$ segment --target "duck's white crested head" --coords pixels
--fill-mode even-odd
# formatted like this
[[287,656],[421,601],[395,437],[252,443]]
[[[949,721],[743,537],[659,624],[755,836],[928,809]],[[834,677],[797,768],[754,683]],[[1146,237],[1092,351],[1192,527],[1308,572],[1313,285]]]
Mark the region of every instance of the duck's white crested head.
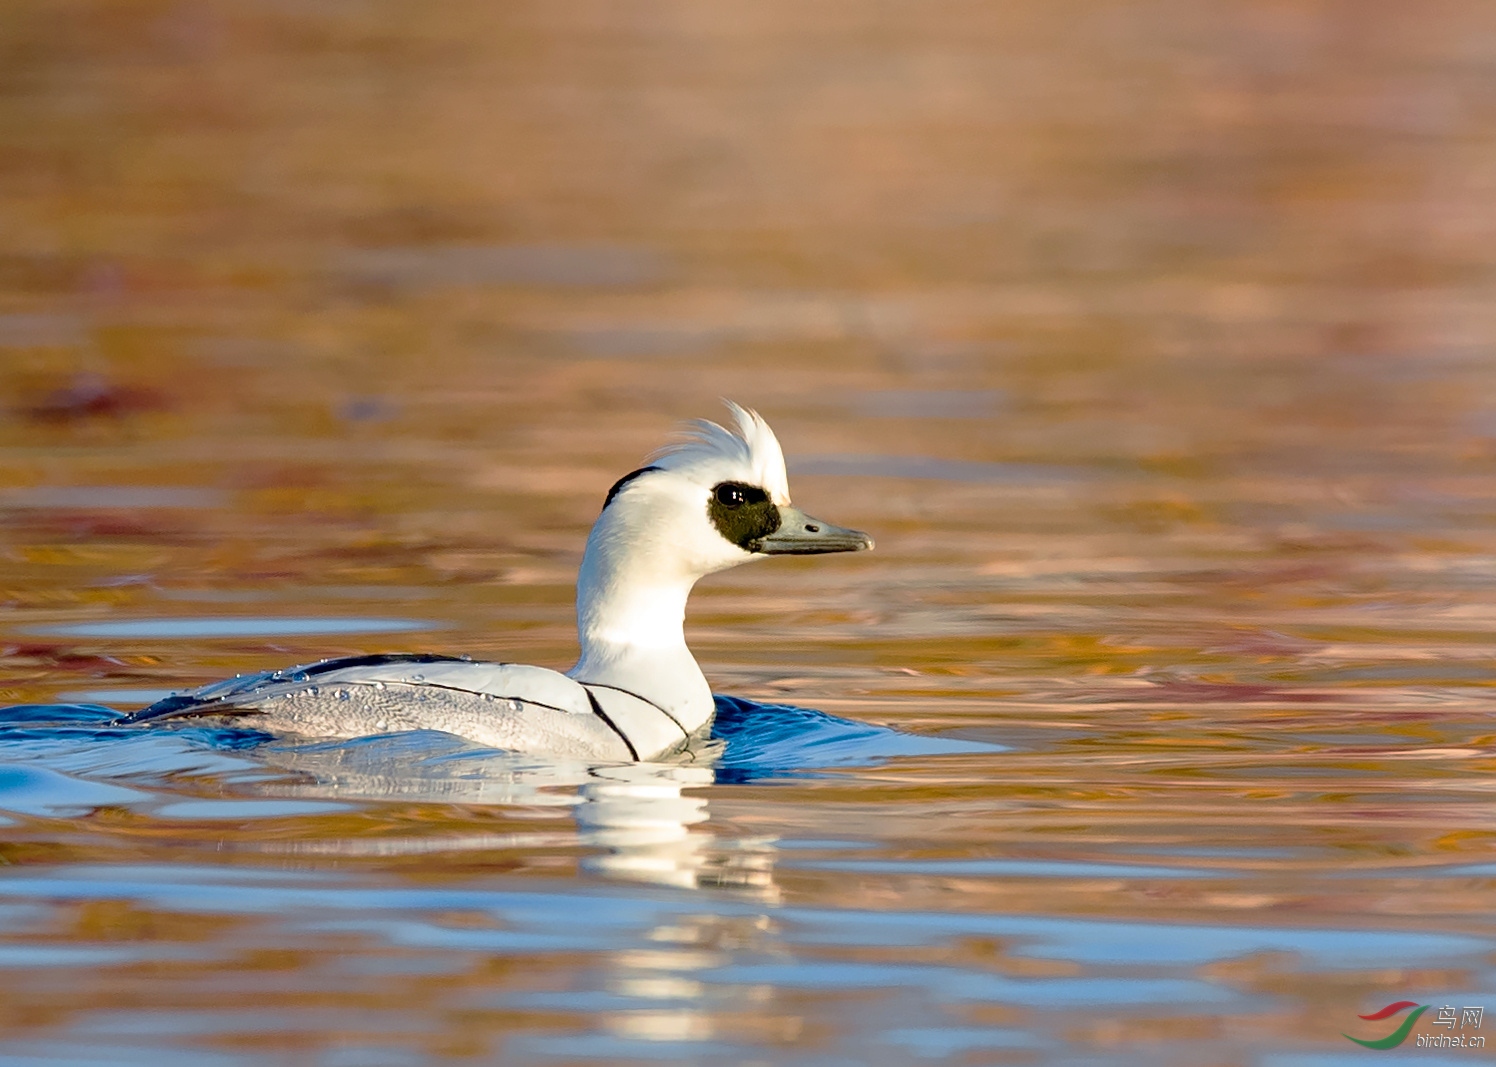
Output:
[[704,419],[690,424],[678,438],[651,456],[648,465],[622,477],[607,493],[601,513],[590,534],[578,578],[577,607],[582,656],[569,673],[578,680],[647,693],[674,714],[690,707],[703,723],[710,717],[711,692],[683,640],[685,604],[693,583],[705,575],[770,555],[846,552],[872,548],[870,537],[805,515],[790,503],[783,451],[765,420],[754,412],[727,401],[736,432]]
[[[695,578],[766,555],[853,551],[872,547],[866,535],[810,518],[791,505],[783,452],[772,430],[760,414],[725,400],[737,432],[705,419],[689,423],[674,440],[650,456],[648,465],[621,478],[607,494],[602,513],[589,539],[589,552],[605,549],[639,573],[659,568]],[[596,574],[584,562],[583,579]]]
[[726,481],[740,481],[763,488],[776,505],[788,505],[790,501],[786,467],[782,449],[773,431],[762,416],[729,400],[724,400],[736,428],[736,433],[711,420],[693,420],[680,431],[676,439],[650,455],[649,463],[663,470],[699,473],[701,480],[710,485]]

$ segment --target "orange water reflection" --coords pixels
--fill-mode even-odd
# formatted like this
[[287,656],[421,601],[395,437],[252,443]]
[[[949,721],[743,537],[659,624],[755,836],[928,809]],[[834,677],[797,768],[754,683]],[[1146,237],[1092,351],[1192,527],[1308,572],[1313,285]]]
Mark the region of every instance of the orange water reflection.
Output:
[[[717,689],[925,732],[998,742],[1015,751],[911,760],[796,781],[674,786],[683,817],[631,851],[630,827],[579,816],[575,781],[507,795],[331,789],[326,768],[152,765],[135,749],[51,769],[156,792],[163,808],[105,799],[0,826],[0,853],[21,880],[0,943],[0,1054],[104,1062],[192,1054],[316,1063],[651,1061],[666,1046],[683,1058],[959,1062],[1253,1062],[1340,1052],[1353,1016],[1406,996],[1430,1003],[1493,987],[1491,975],[1496,313],[1490,290],[1496,235],[1496,12],[1471,0],[1415,8],[1387,3],[752,4],[130,2],[25,0],[0,15],[0,703],[147,699],[152,692],[321,656],[400,647],[569,664],[573,568],[603,492],[680,418],[713,414],[722,394],[763,409],[785,442],[800,503],[876,535],[879,551],[858,559],[778,562],[709,579],[693,602],[690,637]],[[88,636],[69,625],[200,617],[413,620],[434,628],[391,633]],[[552,898],[551,927],[616,906],[626,917],[565,943],[505,941],[545,907],[501,896],[517,886]],[[1114,958],[1087,955],[1039,919],[1138,926]],[[1065,985],[1038,1003],[1023,981],[1139,982],[1133,1004]],[[269,798],[346,803],[273,815],[212,805]],[[223,888],[237,878],[318,887],[304,899]],[[459,895],[368,906],[355,894],[415,887]],[[915,936],[929,914],[972,923]],[[1317,950],[1311,934],[1357,932]],[[1098,945],[1112,926],[1074,926]]]

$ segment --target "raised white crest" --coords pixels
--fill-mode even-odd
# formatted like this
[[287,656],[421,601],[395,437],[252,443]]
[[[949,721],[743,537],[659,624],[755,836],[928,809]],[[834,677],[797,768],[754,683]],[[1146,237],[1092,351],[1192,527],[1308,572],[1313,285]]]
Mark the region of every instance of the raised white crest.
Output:
[[773,431],[762,416],[729,400],[724,400],[736,428],[734,432],[713,421],[702,419],[690,421],[675,440],[650,455],[649,462],[666,470],[680,470],[699,465],[720,469],[724,477],[745,480],[764,489],[777,505],[787,505],[790,501],[786,468],[782,449]]

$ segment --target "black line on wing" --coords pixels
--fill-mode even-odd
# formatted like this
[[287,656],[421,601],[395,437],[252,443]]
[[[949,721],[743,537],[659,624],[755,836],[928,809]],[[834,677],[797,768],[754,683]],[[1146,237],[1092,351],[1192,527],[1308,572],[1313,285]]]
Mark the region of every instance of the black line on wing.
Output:
[[155,702],[145,708],[122,715],[115,720],[116,724],[125,725],[154,720],[160,718],[184,716],[194,714],[200,709],[208,709],[218,702],[214,700],[200,701],[191,696],[182,694],[174,694]]
[[[121,716],[116,722],[125,726],[167,718],[182,718],[200,715],[236,715],[251,714],[259,709],[252,707],[242,708],[230,701],[247,693],[231,691],[204,699],[193,693],[173,694],[137,711]],[[310,682],[330,672],[357,667],[385,666],[393,664],[468,663],[473,661],[461,657],[424,653],[406,654],[367,654],[333,658],[277,672],[280,677],[266,676],[262,684],[301,683],[292,681],[293,676]]]
[[472,663],[472,659],[438,654],[414,653],[410,654],[371,654],[340,657],[321,661],[311,665],[292,669],[281,673],[288,674],[306,675],[308,680],[333,671],[366,666],[382,666],[400,663],[419,664],[442,663]]
[[617,686],[601,683],[582,683],[584,689],[589,689],[593,687],[600,688],[607,688],[630,696],[654,708],[675,724],[688,741],[692,735],[674,715],[656,703],[630,690]]
[[185,718],[203,715],[241,716],[259,713],[262,709],[253,706],[226,704],[219,698],[200,701],[188,695],[173,695],[140,710],[120,716],[112,725],[132,725],[168,718]]
[[634,761],[638,762],[640,758],[636,748],[628,737],[612,720],[604,711],[596,697],[591,692],[587,691],[588,699],[595,714],[611,729],[620,737]]

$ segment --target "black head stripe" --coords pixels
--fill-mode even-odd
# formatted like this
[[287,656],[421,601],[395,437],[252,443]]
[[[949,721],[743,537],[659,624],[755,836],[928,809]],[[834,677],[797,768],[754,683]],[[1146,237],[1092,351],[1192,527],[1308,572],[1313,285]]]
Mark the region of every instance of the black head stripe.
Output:
[[763,488],[740,482],[723,482],[713,487],[707,508],[711,522],[721,535],[729,541],[748,551],[753,551],[751,545],[778,530],[781,523],[779,511]]
[[634,480],[647,473],[663,469],[657,466],[647,466],[627,474],[614,483],[606,495],[603,507],[603,511],[625,487]]

